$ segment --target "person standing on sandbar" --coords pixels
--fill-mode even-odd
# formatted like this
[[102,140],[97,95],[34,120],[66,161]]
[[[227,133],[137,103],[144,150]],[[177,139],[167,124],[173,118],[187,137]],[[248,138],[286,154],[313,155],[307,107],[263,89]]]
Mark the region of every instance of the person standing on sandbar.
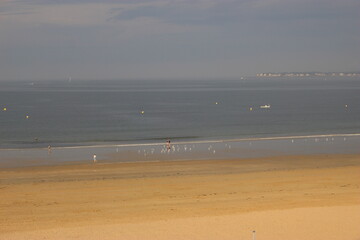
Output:
[[93,162],[96,163],[97,161],[97,157],[95,153],[93,156]]

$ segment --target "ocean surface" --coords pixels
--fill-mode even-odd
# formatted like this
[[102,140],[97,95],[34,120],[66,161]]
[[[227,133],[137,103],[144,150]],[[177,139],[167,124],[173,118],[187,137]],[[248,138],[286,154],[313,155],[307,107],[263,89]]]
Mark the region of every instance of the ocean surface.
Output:
[[[67,147],[101,147],[134,144],[155,144],[162,143],[169,139],[173,142],[236,141],[246,139],[254,139],[283,137],[324,135],[331,136],[360,133],[360,79],[349,78],[307,79],[276,79],[246,78],[237,80],[184,80],[180,81],[152,80],[112,80],[84,81],[77,80],[49,81],[24,81],[0,82],[0,151],[12,149],[18,150],[31,149],[35,151],[51,145],[53,149]],[[260,108],[264,105],[270,105],[270,108]]]

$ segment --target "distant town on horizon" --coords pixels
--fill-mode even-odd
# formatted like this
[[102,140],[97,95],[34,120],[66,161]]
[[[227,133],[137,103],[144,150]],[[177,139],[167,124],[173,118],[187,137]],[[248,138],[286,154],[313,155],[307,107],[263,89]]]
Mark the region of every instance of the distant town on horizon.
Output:
[[255,75],[258,77],[358,77],[360,76],[360,72],[287,72],[273,73],[267,72],[269,73],[259,73]]

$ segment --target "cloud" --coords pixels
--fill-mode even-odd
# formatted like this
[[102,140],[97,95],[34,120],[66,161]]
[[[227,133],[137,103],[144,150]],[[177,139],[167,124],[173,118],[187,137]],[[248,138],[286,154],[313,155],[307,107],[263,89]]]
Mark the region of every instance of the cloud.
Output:
[[[47,25],[76,26],[85,26],[83,27],[101,25],[107,22],[107,13],[113,5],[109,6],[105,4],[98,4],[94,3],[84,4],[72,4],[70,5],[66,4],[56,5],[40,4],[35,6],[31,4],[15,1],[11,1],[5,6],[0,6],[0,16],[4,16],[4,19],[9,19],[8,24],[10,26],[14,29],[17,27],[23,27],[25,26],[32,27],[40,25]],[[8,26],[3,22],[3,28]]]
[[220,25],[230,23],[235,23],[253,21],[294,21],[306,19],[311,19],[358,18],[360,9],[360,1],[352,0],[337,1],[321,0],[312,1],[308,0],[303,1],[297,0],[256,0],[252,1],[248,0],[239,1],[233,0],[213,1],[201,1],[166,1],[161,4],[155,4],[151,1],[147,4],[142,4],[135,7],[127,8],[113,9],[112,13],[115,15],[111,18],[119,21],[132,20],[139,18],[152,18],[171,23],[180,24],[197,24]]
[[20,15],[25,14],[29,14],[33,13],[32,9],[26,6],[22,5],[20,5],[13,0],[7,0],[9,1],[4,1],[0,2],[0,16]]
[[266,20],[283,21],[288,21],[286,20],[294,21],[306,19],[307,20],[311,19],[318,20],[327,20],[338,19],[338,20],[350,18],[357,18],[360,7],[359,1],[348,0],[340,1],[327,1],[323,0],[311,1],[308,0],[304,1],[294,1],[282,2],[261,8],[259,18]]
[[1,34],[0,51],[0,66],[1,78],[35,77],[45,74],[47,78],[55,78],[63,72],[68,72],[86,78],[100,73],[105,76],[148,77],[167,76],[186,77],[236,76],[241,70],[244,74],[259,71],[309,71],[308,67],[319,66],[315,71],[330,71],[335,67],[339,70],[359,65],[360,47],[360,33],[357,29],[360,21],[360,0],[169,0],[128,0],[124,1],[108,0],[98,1],[90,0],[3,0],[0,3],[0,30]]
[[236,22],[241,19],[244,14],[248,1],[228,1],[169,1],[158,4],[139,5],[131,8],[113,9],[114,16],[111,18],[120,21],[133,20],[139,18],[151,18],[174,24],[181,24],[190,25],[194,24],[203,25],[203,24],[210,25],[220,25],[233,22]]
[[[273,22],[277,24],[281,22],[288,24],[286,21],[290,22],[307,20],[311,19],[316,20],[331,20],[335,19],[341,21],[348,19],[359,19],[360,1],[356,0],[264,0],[186,0],[104,0],[100,2],[95,0],[10,0],[0,3],[0,14],[5,15],[36,14],[41,15],[45,22],[50,19],[53,23],[57,18],[59,22],[68,22],[61,19],[68,15],[71,18],[78,18],[78,22],[86,25],[86,22],[94,23],[94,21],[85,16],[92,16],[98,23],[111,22],[127,22],[139,19],[151,19],[165,23],[181,25],[215,25],[220,26],[228,24],[240,24],[252,22]],[[98,13],[93,12],[97,8]],[[62,17],[57,14],[61,13]],[[84,20],[81,19],[84,15]]]

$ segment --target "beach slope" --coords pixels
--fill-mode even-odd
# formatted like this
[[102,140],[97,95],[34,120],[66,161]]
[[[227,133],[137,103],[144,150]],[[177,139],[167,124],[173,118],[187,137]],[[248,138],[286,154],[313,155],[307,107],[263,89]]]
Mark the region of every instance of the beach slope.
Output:
[[257,239],[360,239],[360,230],[358,226],[360,219],[360,155],[313,155],[311,156],[288,156],[251,159],[178,161],[169,162],[92,164],[44,167],[0,169],[0,239],[172,239],[252,239],[254,229]]

